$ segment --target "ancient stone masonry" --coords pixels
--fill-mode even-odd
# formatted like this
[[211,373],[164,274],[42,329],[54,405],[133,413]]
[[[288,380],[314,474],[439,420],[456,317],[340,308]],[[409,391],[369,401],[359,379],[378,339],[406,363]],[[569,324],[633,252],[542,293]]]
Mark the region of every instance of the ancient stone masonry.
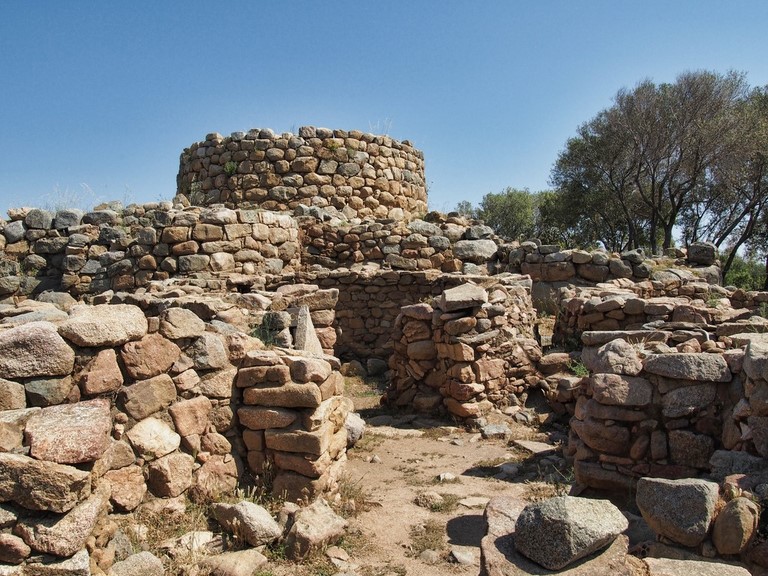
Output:
[[208,134],[203,142],[195,143],[182,152],[176,191],[191,204],[201,206],[222,203],[230,207],[245,206],[277,211],[292,211],[300,205],[329,209],[346,219],[371,217],[409,220],[417,214],[425,214],[427,198],[425,184],[423,155],[407,141],[399,142],[387,136],[376,136],[358,131],[333,130],[308,126],[300,128],[297,135],[289,133],[278,135],[267,129],[254,129],[247,132],[236,132],[226,137],[216,133]]
[[532,339],[534,316],[525,279],[502,275],[484,283],[488,288],[469,282],[446,290],[430,301],[403,307],[394,325],[394,353],[390,359],[390,367],[394,373],[387,395],[387,401],[395,405],[433,413],[446,412],[458,418],[478,418],[493,408],[519,404],[517,396],[540,380],[534,364],[541,357],[538,343]]
[[[703,327],[750,315],[750,310],[745,308],[736,309],[716,305],[731,302],[728,298],[729,292],[720,286],[698,281],[667,283],[655,280],[629,286],[619,282],[599,284],[595,287],[562,289],[554,341],[561,344],[578,338],[581,333],[587,331],[633,330],[676,322],[681,330],[690,329],[702,331]],[[678,337],[690,337],[690,334],[681,333]],[[697,326],[682,326],[686,323]]]
[[[192,285],[186,291],[177,288],[163,294],[115,295],[109,304],[81,305],[65,294],[51,295],[48,303],[27,300],[19,306],[0,306],[0,473],[3,526],[12,528],[14,541],[1,543],[0,551],[20,550],[13,563],[43,553],[77,562],[87,547],[97,565],[101,560],[90,535],[99,531],[110,508],[126,513],[164,498],[163,507],[183,497],[205,503],[230,493],[247,478],[246,465],[254,477],[269,474],[275,493],[293,500],[312,498],[317,491],[332,490],[346,455],[345,419],[352,406],[341,397],[343,382],[336,358],[282,349],[264,350],[264,344],[235,327],[244,312],[231,303],[198,293]],[[308,295],[323,298],[315,286],[273,297],[285,311]],[[299,338],[297,325],[291,337]]]
[[298,218],[300,226],[304,231],[303,240],[304,246],[303,261],[307,264],[319,265],[329,269],[348,267],[363,262],[368,266],[377,266],[400,270],[439,270],[443,272],[463,272],[469,274],[482,274],[497,273],[502,267],[497,258],[497,253],[503,241],[494,234],[491,228],[483,225],[471,225],[464,217],[445,217],[431,213],[427,217],[429,221],[417,219],[409,222],[388,220],[366,221],[354,224],[332,220],[327,222],[320,218],[302,216]]
[[[706,331],[690,334],[685,341],[681,330],[652,330],[584,332],[581,360],[590,375],[585,377],[560,373],[546,376],[550,384],[550,398],[572,414],[569,452],[573,458],[577,481],[587,486],[604,489],[628,489],[641,477],[684,478],[709,474],[719,480],[736,473],[743,474],[763,470],[768,452],[768,412],[765,408],[768,387],[763,364],[767,349],[764,336],[765,322],[755,320],[724,322],[720,340],[708,339]],[[554,367],[556,358],[547,363]]]
[[67,291],[76,296],[100,293],[109,290],[131,290],[173,277],[196,278],[200,284],[215,289],[226,288],[226,279],[235,274],[264,276],[291,272],[300,262],[299,231],[292,216],[257,210],[233,210],[222,208],[173,208],[170,202],[113,210],[108,207],[84,214],[75,210],[64,210],[53,213],[37,209],[12,211],[12,220],[3,226],[4,255],[3,264],[5,274],[0,282],[0,295],[28,295],[50,289]]

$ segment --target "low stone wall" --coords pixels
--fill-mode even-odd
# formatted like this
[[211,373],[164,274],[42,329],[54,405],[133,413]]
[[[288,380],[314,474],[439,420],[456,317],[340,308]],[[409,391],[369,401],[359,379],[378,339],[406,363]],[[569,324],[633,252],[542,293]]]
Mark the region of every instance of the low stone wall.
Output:
[[3,224],[4,276],[0,282],[0,296],[33,294],[48,289],[61,289],[77,296],[113,290],[132,290],[146,286],[153,280],[165,280],[172,277],[190,277],[225,278],[233,274],[259,275],[289,273],[300,263],[299,233],[296,222],[291,216],[256,210],[233,210],[221,208],[174,209],[169,203],[129,207],[124,210],[103,209],[84,214],[75,210],[64,210],[54,213],[37,209],[16,211],[11,215],[17,219]]
[[[527,274],[535,281],[553,282],[590,283],[601,283],[613,279],[627,279],[637,283],[652,278],[656,261],[647,257],[643,250],[629,250],[620,254],[607,252],[602,250],[588,251],[577,249],[563,249],[558,245],[541,245],[529,240],[516,246],[512,244],[508,248],[506,259],[509,271]],[[719,267],[715,266],[715,252],[713,248],[705,257],[699,252],[694,251],[687,260],[679,260],[696,269],[698,275],[710,283],[718,283],[720,279]],[[688,271],[687,277],[694,276]]]
[[404,306],[394,324],[394,352],[388,363],[393,375],[386,397],[390,404],[435,414],[446,413],[462,419],[479,417],[496,407],[500,408],[520,404],[516,397],[540,380],[534,365],[540,358],[540,350],[536,341],[532,339],[534,315],[530,302],[530,291],[510,278],[501,278],[486,289],[476,284],[466,283],[446,290],[430,301]]
[[347,451],[344,421],[351,407],[341,397],[343,382],[336,358],[308,357],[297,351],[263,350],[264,343],[211,316],[205,301],[156,302],[144,310],[132,304],[75,305],[65,298],[58,298],[59,306],[27,301],[20,308],[3,308],[0,335],[0,453],[0,502],[5,502],[3,522],[29,546],[26,555],[44,553],[65,559],[88,549],[97,565],[101,558],[90,537],[110,508],[127,513],[156,499],[188,498],[204,503],[233,492],[240,482],[248,483],[245,462],[252,473],[271,483],[274,493],[295,500],[313,497],[319,491],[333,489]]
[[346,360],[375,358],[388,360],[393,351],[393,332],[396,320],[403,306],[418,303],[439,295],[445,290],[470,281],[488,289],[496,285],[518,286],[513,291],[519,290],[528,294],[526,303],[520,305],[520,331],[525,333],[532,332],[535,313],[530,304],[530,279],[517,275],[482,276],[442,273],[436,270],[414,271],[367,269],[356,270],[338,269],[299,274],[293,280],[316,285],[325,290],[335,290],[338,298],[336,309],[336,336],[335,355]]
[[462,217],[436,217],[428,221],[416,219],[409,222],[384,220],[380,221],[369,221],[353,224],[335,221],[325,222],[313,217],[299,217],[304,243],[303,263],[319,265],[329,269],[363,264],[402,270],[440,270],[447,273],[460,272],[471,274],[491,274],[499,272],[497,253],[502,242],[489,227],[482,225],[473,225]]
[[332,130],[308,126],[300,128],[297,135],[289,133],[278,135],[268,129],[255,129],[248,132],[236,132],[226,137],[216,133],[207,134],[205,141],[195,143],[181,153],[176,192],[192,204],[201,206],[223,203],[230,207],[260,207],[267,210],[292,211],[299,205],[333,208],[346,218],[389,218],[410,220],[414,215],[427,213],[427,202],[423,154],[406,141],[399,142],[387,136],[376,136],[358,131]]
[[[654,296],[642,297],[637,294],[655,294],[668,292],[663,286],[637,286],[622,288],[612,285],[602,285],[595,288],[572,289],[563,291],[553,341],[560,344],[577,340],[584,331],[636,330],[653,323],[678,323],[681,330],[689,329],[704,330],[706,326],[720,323],[749,314],[748,310],[731,308],[727,290],[719,286],[698,282],[690,282],[668,291],[678,296]],[[696,326],[684,326],[684,324],[696,324]]]
[[616,339],[616,334],[594,332],[584,334],[591,344],[582,350],[581,359],[591,375],[576,380],[572,410],[569,452],[573,458],[576,480],[583,485],[603,489],[629,489],[639,477],[685,478],[710,474],[720,479],[732,473],[747,473],[762,469],[768,452],[768,420],[765,400],[768,389],[762,366],[768,354],[768,348],[755,333],[755,341],[742,348],[723,350],[718,347],[709,352],[683,351],[694,349],[682,344],[672,349],[666,344],[669,333],[657,332],[650,338],[628,333]]

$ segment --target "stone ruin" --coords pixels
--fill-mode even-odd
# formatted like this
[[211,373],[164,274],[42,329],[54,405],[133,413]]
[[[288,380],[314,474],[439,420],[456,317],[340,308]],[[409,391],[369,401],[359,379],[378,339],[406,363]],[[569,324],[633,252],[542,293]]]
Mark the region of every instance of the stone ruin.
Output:
[[[250,475],[294,502],[335,491],[352,437],[350,402],[343,397],[342,361],[360,361],[372,375],[388,371],[388,388],[382,400],[390,406],[476,425],[493,412],[522,417],[528,398],[539,394],[571,428],[567,451],[580,487],[607,490],[638,490],[647,479],[710,478],[733,496],[768,497],[768,422],[766,368],[768,322],[757,315],[768,294],[722,288],[711,246],[695,246],[663,263],[636,250],[616,255],[501,239],[488,227],[457,215],[426,214],[423,155],[408,143],[357,132],[304,127],[295,135],[256,130],[224,137],[214,133],[182,152],[175,200],[124,207],[110,202],[91,211],[14,209],[0,226],[0,500],[0,561],[22,563],[15,574],[48,573],[39,555],[53,555],[74,574],[111,566],[110,552],[93,543],[110,541],[107,509],[126,512],[145,506],[173,506],[183,497],[206,503],[234,490]],[[655,524],[658,533],[683,546],[698,546],[719,529],[712,519],[694,545],[666,525]],[[552,337],[539,332],[538,312],[556,315]],[[713,537],[717,554],[735,555],[733,546]],[[581,351],[547,351],[552,344]],[[36,513],[50,514],[41,525]]]

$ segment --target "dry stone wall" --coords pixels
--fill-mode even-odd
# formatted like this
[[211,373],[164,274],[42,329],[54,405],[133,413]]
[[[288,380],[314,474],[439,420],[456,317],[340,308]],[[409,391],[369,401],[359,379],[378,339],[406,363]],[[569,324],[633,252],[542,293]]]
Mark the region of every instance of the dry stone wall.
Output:
[[113,290],[132,290],[147,286],[151,281],[180,277],[213,280],[208,287],[221,289],[226,286],[226,279],[234,274],[259,275],[289,273],[300,263],[299,231],[293,217],[260,210],[233,210],[222,208],[199,208],[175,209],[168,203],[128,207],[124,210],[103,209],[83,214],[72,210],[53,213],[37,209],[18,211],[13,214],[16,219],[3,225],[4,275],[0,284],[0,297],[14,294],[27,295],[47,289],[60,289],[78,296]]
[[133,304],[76,305],[71,299],[58,298],[58,305],[27,301],[21,307],[4,306],[0,312],[0,488],[4,527],[11,527],[16,540],[0,542],[0,553],[9,553],[8,545],[24,552],[13,561],[35,563],[40,553],[88,564],[88,554],[107,571],[110,559],[94,547],[92,535],[103,527],[108,511],[128,512],[162,499],[164,507],[183,497],[205,503],[230,493],[249,476],[269,473],[275,493],[293,500],[313,497],[316,492],[333,489],[347,451],[344,422],[351,407],[341,396],[343,384],[337,359],[281,349],[264,350],[264,344],[223,321],[210,318],[206,301],[165,300],[143,309]]
[[299,128],[297,135],[289,133],[278,135],[267,129],[254,129],[247,132],[236,132],[226,137],[216,133],[208,134],[204,141],[195,143],[182,152],[177,180],[177,193],[193,205],[203,206],[222,203],[230,207],[260,207],[267,210],[292,211],[299,205],[330,208],[347,218],[389,218],[409,220],[416,215],[426,213],[427,203],[423,154],[406,141],[399,142],[387,136],[376,136],[358,131],[336,130],[308,126]]
[[429,301],[402,307],[393,329],[394,352],[388,361],[393,374],[386,397],[390,404],[431,413],[447,413],[461,419],[478,418],[493,409],[519,404],[517,396],[538,383],[539,377],[535,365],[541,354],[538,344],[532,337],[534,316],[528,287],[518,284],[519,278],[503,277],[485,287],[472,283],[465,283],[448,289]]
[[[583,485],[600,489],[631,490],[640,477],[683,478],[706,476],[738,483],[741,475],[764,471],[768,448],[767,385],[763,364],[768,353],[765,336],[757,331],[724,338],[715,345],[703,346],[702,342],[715,342],[701,338],[676,343],[674,331],[585,332],[581,360],[589,376],[559,374],[547,376],[552,401],[561,404],[572,416],[568,451],[574,462],[576,480]],[[727,343],[741,344],[735,348],[726,348]]]

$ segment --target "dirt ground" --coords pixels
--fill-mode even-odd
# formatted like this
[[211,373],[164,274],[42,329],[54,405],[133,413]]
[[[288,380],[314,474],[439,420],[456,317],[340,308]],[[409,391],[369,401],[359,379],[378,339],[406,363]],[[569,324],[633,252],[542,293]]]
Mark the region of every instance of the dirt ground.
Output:
[[[334,574],[333,570],[367,576],[411,576],[477,575],[480,568],[480,541],[485,532],[483,512],[487,500],[498,495],[516,495],[527,500],[550,496],[569,487],[569,473],[559,455],[556,444],[563,441],[563,434],[540,432],[537,426],[523,425],[499,414],[488,420],[506,423],[512,432],[505,437],[483,438],[480,433],[453,426],[448,422],[438,422],[386,411],[379,407],[376,385],[348,379],[347,393],[368,424],[363,439],[349,452],[346,476],[342,484],[343,501],[354,507],[347,536],[337,550],[330,550],[334,566],[308,566],[308,574]],[[534,446],[535,453],[514,444],[516,440],[539,441]],[[416,504],[419,497],[431,492],[432,503]]]

